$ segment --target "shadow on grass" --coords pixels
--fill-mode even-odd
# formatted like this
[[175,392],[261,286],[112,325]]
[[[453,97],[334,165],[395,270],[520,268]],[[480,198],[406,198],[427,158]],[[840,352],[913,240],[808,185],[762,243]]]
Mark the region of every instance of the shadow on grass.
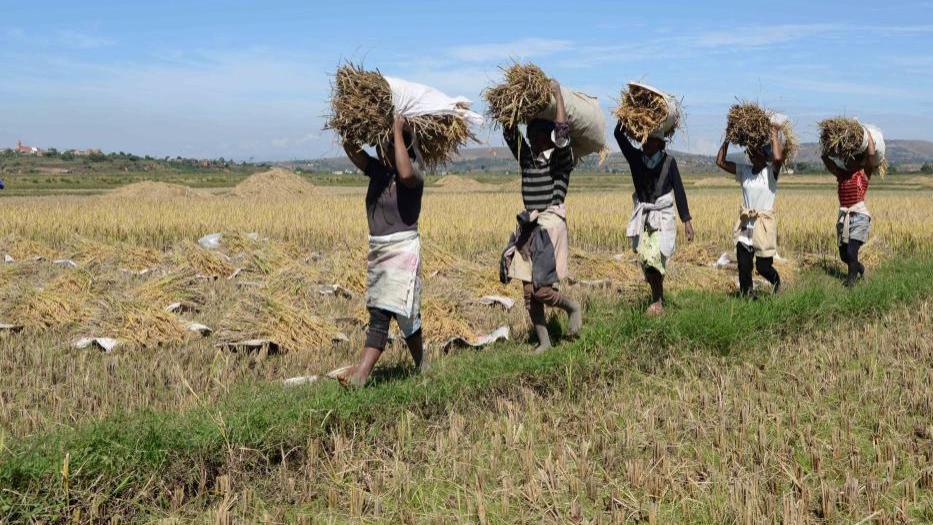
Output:
[[846,280],[847,272],[841,269],[839,265],[828,259],[822,259],[816,266],[827,275],[840,281]]
[[418,372],[410,362],[380,366],[373,370],[370,381],[373,385],[406,379],[410,377],[418,374]]

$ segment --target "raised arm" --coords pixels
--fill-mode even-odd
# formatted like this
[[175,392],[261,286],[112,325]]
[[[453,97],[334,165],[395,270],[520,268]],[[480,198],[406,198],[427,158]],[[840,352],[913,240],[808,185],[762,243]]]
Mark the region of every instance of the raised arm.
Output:
[[407,187],[412,188],[417,186],[423,183],[423,179],[419,171],[412,163],[408,153],[404,138],[404,133],[407,122],[405,117],[396,114],[393,127],[393,137],[394,157],[399,181]]
[[735,175],[737,171],[736,164],[733,162],[726,160],[728,154],[729,142],[725,140],[718,152],[716,162],[717,166],[727,172]]
[[343,144],[344,149],[348,158],[357,168],[365,173],[368,165],[372,158],[369,154],[365,152],[359,144],[348,142],[346,140]]
[[529,145],[522,135],[517,126],[515,127],[503,127],[503,137],[514,157],[519,163],[523,168],[532,158]]
[[555,124],[552,140],[556,149],[562,157],[569,157],[571,164],[573,163],[572,155],[570,152],[570,128],[560,85],[557,80],[551,79],[551,92],[555,99],[556,111],[554,126]]
[[874,173],[876,162],[876,146],[871,133],[866,132],[868,139],[867,153],[864,167],[866,175],[870,178]]
[[629,162],[630,166],[639,159],[640,151],[632,145],[626,134],[626,130],[620,120],[615,127],[614,134],[620,149],[628,162]]
[[771,145],[772,151],[774,176],[777,178],[785,161],[783,148],[779,136],[780,126],[772,124],[771,133]]
[[567,123],[567,117],[564,100],[563,101],[562,93],[559,82],[555,79],[551,79],[550,84],[551,92],[554,97],[557,108],[555,120],[555,124]]

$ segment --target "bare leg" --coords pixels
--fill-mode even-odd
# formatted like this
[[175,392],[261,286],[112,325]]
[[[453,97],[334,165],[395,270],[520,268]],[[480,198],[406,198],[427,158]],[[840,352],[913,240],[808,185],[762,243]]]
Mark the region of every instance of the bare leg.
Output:
[[365,386],[369,378],[376,363],[381,356],[382,350],[371,347],[364,347],[359,364],[353,369],[352,373],[348,379],[349,383],[353,386],[360,387]]
[[549,334],[546,323],[546,317],[544,309],[544,304],[536,298],[536,291],[531,283],[524,283],[523,292],[526,307],[539,343],[534,350],[535,353],[541,353],[551,348],[551,343]]
[[429,367],[424,354],[422,334],[422,330],[420,328],[416,333],[410,336],[405,340],[413,360],[416,369],[421,372],[426,371]]
[[652,294],[652,303],[646,312],[650,315],[659,315],[663,313],[663,286],[664,276],[654,268],[646,268],[644,272],[646,279],[650,286]]
[[359,364],[349,369],[344,377],[338,378],[342,383],[359,387],[364,386],[368,380],[376,363],[380,358],[388,339],[389,324],[392,314],[381,309],[369,308],[370,318],[365,345],[360,358]]

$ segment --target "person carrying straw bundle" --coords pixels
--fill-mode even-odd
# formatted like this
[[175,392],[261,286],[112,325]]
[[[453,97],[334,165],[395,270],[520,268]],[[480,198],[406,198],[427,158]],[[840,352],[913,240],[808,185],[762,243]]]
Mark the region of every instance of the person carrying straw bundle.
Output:
[[[418,225],[424,189],[424,176],[412,163],[416,159],[429,167],[445,161],[472,137],[469,125],[483,122],[482,118],[469,110],[469,101],[463,97],[451,98],[430,87],[393,78],[346,64],[338,70],[331,99],[332,114],[327,126],[339,134],[348,157],[369,179],[365,201],[369,234],[366,304],[370,317],[363,351],[358,365],[340,368],[328,374],[347,385],[364,386],[388,341],[390,320],[395,318],[416,366],[420,371],[426,367],[423,345],[420,308],[421,284],[421,247]],[[363,145],[373,146],[378,154],[375,158],[365,152]]]
[[377,159],[370,156],[359,144],[344,140],[344,148],[348,157],[369,179],[365,201],[369,234],[366,304],[370,316],[364,348],[358,365],[343,367],[330,374],[345,385],[364,386],[388,342],[389,324],[393,317],[396,321],[418,370],[425,368],[420,311],[421,277],[421,248],[418,225],[424,188],[424,178],[412,162],[415,154],[411,145],[413,138],[405,117],[395,116],[392,138],[378,149]]
[[[671,99],[652,88],[638,84],[629,84],[629,89],[623,93],[621,103],[614,113],[618,120],[614,133],[617,142],[630,167],[635,190],[633,194],[633,211],[626,230],[634,251],[638,254],[646,280],[651,288],[652,302],[647,310],[648,315],[656,316],[664,313],[664,278],[669,260],[675,249],[677,231],[674,208],[676,202],[677,213],[684,224],[687,240],[692,242],[694,235],[686,193],[675,159],[665,151],[667,142],[676,129],[678,120],[677,110]],[[639,141],[641,149],[634,146],[630,140]]]
[[[740,296],[750,297],[753,290],[752,267],[771,284],[773,293],[778,293],[781,283],[780,275],[772,264],[777,251],[777,223],[774,208],[778,178],[785,159],[785,148],[779,135],[785,130],[790,129],[788,120],[782,115],[769,115],[755,104],[740,104],[732,107],[729,113],[726,137],[717,155],[717,165],[726,172],[734,175],[742,190],[743,202],[734,231],[738,267]],[[751,164],[730,162],[727,158],[730,143],[744,146]]]
[[545,306],[560,308],[568,314],[568,337],[576,337],[582,325],[582,312],[580,304],[558,290],[557,285],[566,277],[569,247],[565,200],[575,160],[571,146],[571,130],[559,82],[545,79],[549,97],[553,97],[557,112],[554,121],[534,118],[527,122],[527,142],[518,128],[519,119],[499,120],[503,127],[504,138],[520,167],[522,200],[525,208],[517,217],[518,225],[503,255],[499,278],[504,282],[515,279],[522,281],[524,302],[538,340],[535,353],[544,352],[552,347],[547,325]]
[[415,156],[419,163],[430,168],[445,162],[467,143],[476,139],[469,128],[483,123],[482,116],[470,110],[471,101],[463,97],[451,97],[429,86],[383,75],[377,71],[368,71],[350,64],[339,67],[335,75],[331,100],[332,111],[325,128],[334,130],[346,141],[380,149],[392,139],[393,119],[396,114],[405,117],[412,134]]
[[879,164],[877,160],[877,146],[874,134],[853,119],[835,118],[819,122],[823,164],[837,178],[837,193],[840,206],[836,223],[837,241],[840,259],[847,265],[847,276],[843,284],[848,287],[853,287],[859,279],[864,278],[865,270],[864,266],[859,260],[859,251],[868,238],[872,217],[865,203],[865,199],[872,175]]

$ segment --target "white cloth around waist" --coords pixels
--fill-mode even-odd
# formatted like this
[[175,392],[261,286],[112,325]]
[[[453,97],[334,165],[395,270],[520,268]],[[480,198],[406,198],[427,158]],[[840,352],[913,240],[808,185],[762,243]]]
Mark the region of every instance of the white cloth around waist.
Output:
[[637,250],[639,239],[643,232],[647,230],[654,231],[659,231],[661,235],[660,242],[661,253],[666,257],[670,257],[674,251],[676,243],[676,218],[674,212],[674,198],[673,191],[661,196],[653,203],[640,202],[633,193],[633,211],[626,230],[626,235],[631,240],[633,250]]
[[367,307],[377,308],[407,317],[412,317],[416,312],[417,294],[421,261],[420,254],[420,237],[417,231],[403,231],[384,236],[369,236],[369,251],[367,263],[367,286],[366,301]]

